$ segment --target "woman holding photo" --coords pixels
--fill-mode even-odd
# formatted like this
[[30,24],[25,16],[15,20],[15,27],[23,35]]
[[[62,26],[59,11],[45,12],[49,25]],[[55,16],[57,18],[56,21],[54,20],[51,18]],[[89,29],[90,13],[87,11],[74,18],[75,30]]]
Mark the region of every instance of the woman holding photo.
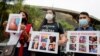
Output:
[[[28,23],[28,16],[26,12],[22,11],[20,11],[20,14],[22,14],[22,20],[21,24],[20,28],[21,26],[21,31],[18,33],[8,33],[5,35],[10,35],[9,42],[8,40],[7,45],[16,45],[15,49],[14,56],[30,56],[30,52],[28,50],[28,43],[30,39],[30,35],[32,30],[32,28],[31,24]],[[6,28],[7,22],[2,23],[4,24],[4,28]],[[9,49],[7,49],[5,50],[9,52]],[[20,23],[16,21],[15,23]],[[19,21],[19,20],[18,19],[18,21]],[[13,26],[12,25],[12,27],[13,27]]]
[[[41,31],[48,32],[58,32],[60,34],[59,41],[59,46],[65,43],[66,42],[66,38],[65,38],[63,29],[60,23],[57,23],[55,19],[56,15],[54,11],[52,10],[47,10],[45,17],[45,18],[42,23],[39,30]],[[44,53],[40,52],[36,52],[36,56],[60,56],[60,52],[59,54],[60,51],[58,51],[58,54]]]
[[21,34],[19,36],[19,40],[17,44],[17,45],[14,56],[30,56],[30,52],[28,50],[28,43],[30,38],[30,34],[32,30],[32,25],[28,23],[28,14],[26,12],[22,11],[20,11],[20,14],[22,14],[22,18],[21,27],[21,32],[20,30]]

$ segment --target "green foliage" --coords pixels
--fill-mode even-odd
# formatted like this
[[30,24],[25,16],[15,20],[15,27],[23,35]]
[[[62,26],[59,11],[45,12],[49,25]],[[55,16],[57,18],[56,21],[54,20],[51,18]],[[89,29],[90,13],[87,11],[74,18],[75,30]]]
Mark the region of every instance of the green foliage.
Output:
[[100,30],[100,25],[95,25],[96,30]]
[[42,13],[42,11],[36,7],[27,5],[25,5],[24,8],[24,10],[28,12],[29,18],[28,22],[29,20],[30,24],[31,22],[34,28],[34,30],[38,30],[40,23],[43,18]]
[[[1,10],[0,15],[0,21],[2,18],[2,24],[3,22],[3,21],[8,20],[8,17],[10,13],[19,13],[20,10],[26,11],[27,12],[29,17],[28,22],[31,23],[32,23],[33,27],[34,30],[38,30],[39,26],[41,23],[39,22],[41,22],[43,18],[42,14],[43,16],[42,12],[43,11],[38,8],[34,6],[24,5],[22,5],[22,1],[21,0],[19,1],[13,5],[8,4],[4,3],[5,2],[0,3],[0,12]],[[2,35],[4,34],[0,33],[0,40],[3,39]],[[1,28],[4,28],[0,26],[0,31],[1,33],[3,30]]]
[[59,21],[61,24],[64,30],[73,30],[74,29],[73,25],[71,25],[63,19],[62,20],[60,19]]

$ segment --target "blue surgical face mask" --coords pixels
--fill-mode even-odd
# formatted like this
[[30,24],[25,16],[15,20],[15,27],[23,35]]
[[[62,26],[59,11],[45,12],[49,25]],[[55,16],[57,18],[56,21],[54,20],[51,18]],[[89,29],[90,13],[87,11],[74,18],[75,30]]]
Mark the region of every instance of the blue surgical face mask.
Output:
[[86,19],[80,19],[79,21],[79,25],[82,26],[88,25],[88,20]]

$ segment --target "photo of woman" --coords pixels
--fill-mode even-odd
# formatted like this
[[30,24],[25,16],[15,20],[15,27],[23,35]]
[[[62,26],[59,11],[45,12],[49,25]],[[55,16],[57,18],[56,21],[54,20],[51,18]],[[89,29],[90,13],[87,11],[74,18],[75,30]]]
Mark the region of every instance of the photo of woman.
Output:
[[32,48],[34,49],[38,49],[39,43],[37,42],[33,42]]
[[89,48],[89,52],[96,53],[97,53],[97,45],[90,45]]
[[55,36],[51,36],[49,37],[50,43],[54,43],[53,42],[55,43],[56,41],[56,37]]
[[80,36],[79,41],[79,43],[86,43],[86,37],[84,36]]
[[97,36],[89,36],[89,43],[92,44],[97,44]]

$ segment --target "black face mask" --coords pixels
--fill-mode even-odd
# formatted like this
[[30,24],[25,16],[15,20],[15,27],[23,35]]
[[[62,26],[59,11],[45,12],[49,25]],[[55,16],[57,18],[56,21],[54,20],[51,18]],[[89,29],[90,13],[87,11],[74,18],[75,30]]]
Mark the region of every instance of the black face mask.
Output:
[[27,24],[27,20],[24,18],[23,18],[21,23],[26,25]]

